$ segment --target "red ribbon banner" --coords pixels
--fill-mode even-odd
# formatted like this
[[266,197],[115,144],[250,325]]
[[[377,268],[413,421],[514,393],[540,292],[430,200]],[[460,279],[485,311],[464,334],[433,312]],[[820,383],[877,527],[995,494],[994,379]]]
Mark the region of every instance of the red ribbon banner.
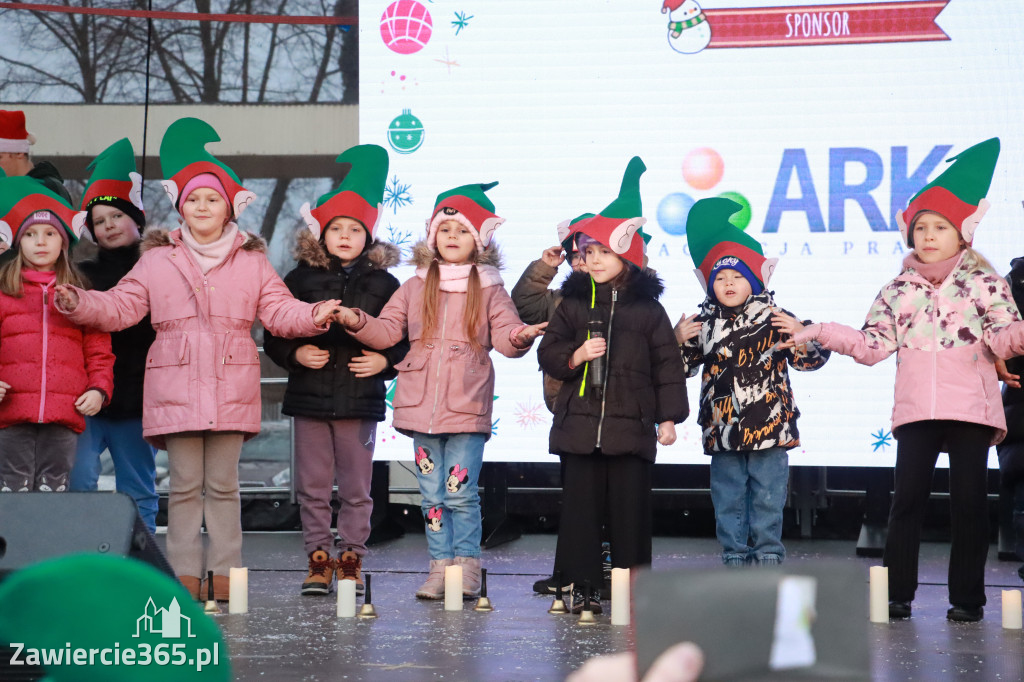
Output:
[[766,47],[932,41],[950,40],[949,36],[934,22],[950,0],[906,0],[899,2],[732,9],[709,9],[704,11],[711,29],[710,48]]

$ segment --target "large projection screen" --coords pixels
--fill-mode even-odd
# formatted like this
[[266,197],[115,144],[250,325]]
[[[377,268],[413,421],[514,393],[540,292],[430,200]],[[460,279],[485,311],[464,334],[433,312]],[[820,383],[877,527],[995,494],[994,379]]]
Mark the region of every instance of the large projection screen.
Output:
[[[994,135],[1001,137],[1003,151],[989,192],[992,208],[980,226],[974,245],[1004,274],[1012,257],[1024,253],[1021,201],[1024,184],[1024,3],[995,0],[923,0],[815,5],[753,0],[692,2],[649,0],[474,2],[360,1],[360,140],[388,147],[392,166],[380,234],[405,246],[419,239],[437,193],[457,185],[499,180],[490,194],[506,223],[495,234],[505,256],[505,284],[510,290],[527,264],[556,242],[556,223],[604,207],[615,197],[628,158],[639,154],[649,168],[641,181],[650,263],[667,285],[662,301],[673,320],[693,311],[704,297],[686,248],[685,213],[694,200],[728,193],[750,203],[748,233],[761,240],[767,255],[781,258],[770,286],[779,304],[807,319],[837,321],[858,327],[880,287],[897,274],[905,252],[892,215],[959,150]],[[868,368],[836,355],[821,371],[792,374],[803,445],[790,452],[793,465],[891,466],[896,452],[890,431],[895,359]],[[488,460],[555,461],[546,451],[550,416],[544,407],[535,354],[514,361],[493,354],[497,375],[494,436],[487,447]],[[680,427],[678,442],[659,451],[659,463],[707,463],[693,416]],[[378,458],[411,459],[411,442],[391,429],[389,420],[379,428]],[[687,383],[694,417],[699,376]],[[414,273],[405,266],[395,272],[403,280]]]

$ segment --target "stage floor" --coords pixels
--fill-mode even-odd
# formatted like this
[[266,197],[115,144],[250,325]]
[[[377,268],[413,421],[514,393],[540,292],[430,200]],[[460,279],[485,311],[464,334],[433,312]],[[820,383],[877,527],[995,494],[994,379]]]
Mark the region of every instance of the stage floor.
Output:
[[[465,612],[445,613],[442,603],[414,599],[414,592],[425,577],[428,561],[424,536],[413,535],[372,547],[363,568],[373,574],[373,602],[380,616],[377,620],[336,619],[334,597],[302,597],[298,590],[306,571],[300,534],[246,532],[243,553],[250,572],[249,614],[214,616],[226,635],[236,680],[499,681],[560,680],[592,655],[627,650],[627,628],[610,626],[607,606],[597,625],[581,628],[574,617],[548,615],[551,598],[531,593],[532,582],[550,574],[555,542],[554,535],[530,535],[483,553],[483,562],[488,571],[488,590],[496,611],[478,614],[467,600]],[[1001,588],[1022,588],[1015,563],[997,561],[993,545],[986,574],[988,603],[985,620],[976,624],[953,624],[945,620],[948,543],[925,543],[921,555],[921,581],[912,619],[884,625],[865,623],[873,651],[874,680],[1024,680],[1024,633],[1001,629]],[[654,569],[719,566],[717,541],[706,538],[657,538],[654,542]],[[864,567],[864,595],[867,600],[866,570],[881,560],[855,557],[853,541],[791,541],[787,541],[789,566],[826,559],[856,562]]]

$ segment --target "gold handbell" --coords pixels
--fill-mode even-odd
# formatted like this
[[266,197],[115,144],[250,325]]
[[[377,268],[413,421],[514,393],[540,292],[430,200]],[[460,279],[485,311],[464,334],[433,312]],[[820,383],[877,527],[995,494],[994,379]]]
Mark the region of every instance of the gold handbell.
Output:
[[213,578],[213,570],[208,571],[207,583],[208,589],[208,598],[204,606],[204,613],[211,614],[217,614],[222,612],[214,597]]
[[592,610],[588,608],[581,611],[578,622],[579,625],[592,625],[598,622]]
[[356,616],[362,619],[373,619],[379,617],[372,603],[372,575],[368,573],[363,575],[365,583],[364,592],[364,602]]
[[366,619],[370,619],[377,618],[378,615],[372,603],[364,603],[361,607],[357,615],[358,618]]
[[494,610],[494,609],[488,597],[482,595],[478,600],[474,608],[475,611],[482,612],[490,612]]
[[551,607],[546,611],[550,614],[565,614],[569,612],[565,605],[564,598],[560,596],[556,596],[553,600]]

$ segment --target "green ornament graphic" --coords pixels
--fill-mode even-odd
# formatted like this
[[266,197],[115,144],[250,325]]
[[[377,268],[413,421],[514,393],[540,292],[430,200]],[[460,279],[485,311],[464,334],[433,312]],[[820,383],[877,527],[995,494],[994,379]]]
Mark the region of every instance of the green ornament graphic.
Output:
[[399,154],[409,154],[415,151],[422,145],[425,135],[423,126],[420,120],[411,114],[411,109],[404,109],[401,114],[390,122],[388,133],[388,140],[391,147]]
[[734,201],[744,207],[729,218],[730,222],[739,229],[745,231],[749,225],[751,220],[751,206],[749,201],[740,193],[732,191],[725,191],[718,196]]

